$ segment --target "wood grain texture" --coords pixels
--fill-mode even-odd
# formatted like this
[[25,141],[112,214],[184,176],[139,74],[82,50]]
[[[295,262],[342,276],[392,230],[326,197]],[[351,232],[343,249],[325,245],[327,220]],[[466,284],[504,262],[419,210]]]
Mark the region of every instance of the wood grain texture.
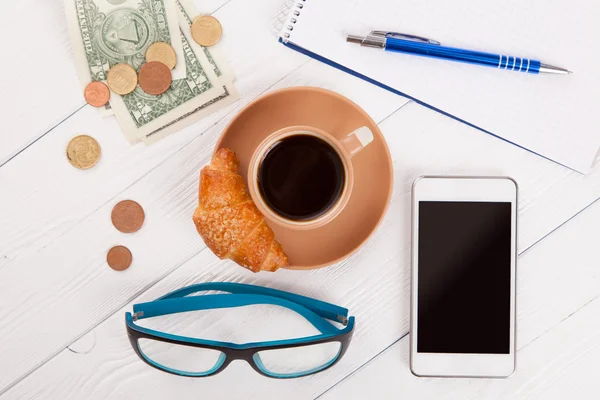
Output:
[[[408,250],[405,259],[385,262],[397,237],[387,229],[368,246],[377,246],[384,254],[369,251],[346,264],[310,272],[283,271],[274,275],[250,275],[233,265],[224,265],[207,251],[201,252],[93,330],[97,345],[87,354],[76,354],[67,349],[6,393],[7,398],[34,398],[37,393],[63,399],[139,398],[158,399],[168,397],[193,398],[200,389],[209,398],[277,399],[282,397],[295,399],[314,398],[393,342],[395,335],[404,335],[408,328]],[[264,379],[241,362],[232,364],[226,371],[212,378],[200,379],[184,379],[156,371],[139,361],[130,349],[124,330],[123,313],[131,310],[131,304],[150,300],[179,287],[193,283],[212,280],[241,281],[289,290],[346,306],[357,319],[357,329],[350,348],[344,359],[332,369],[311,377],[287,381]],[[519,370],[510,380],[454,379],[417,379],[408,370],[408,350],[406,338],[326,394],[324,398],[410,398],[530,398],[520,388],[532,387],[535,391],[539,380],[549,385],[553,380],[545,378],[544,366],[549,363],[556,369],[551,376],[560,374],[560,363],[553,361],[555,356],[572,360],[573,374],[589,366],[597,368],[597,362],[576,365],[578,358],[569,342],[565,350],[556,350],[559,345],[542,346],[539,350],[529,350],[540,343],[575,312],[600,295],[600,284],[595,261],[600,255],[595,234],[600,216],[599,203],[519,258],[518,271],[518,324]],[[291,330],[284,316],[272,310],[245,307],[244,311],[220,310],[207,317],[197,313],[179,318],[160,328],[212,339],[243,341],[274,339],[313,333],[301,329]],[[581,349],[583,356],[588,351],[598,351],[596,342],[571,329],[574,340],[586,343]],[[600,329],[595,309],[589,317],[596,337]],[[365,274],[377,257],[382,257],[376,273]],[[229,385],[234,378],[240,385]],[[565,274],[565,265],[571,266]]]
[[[341,364],[329,372],[319,375],[319,380],[312,378],[311,385],[302,385],[303,391],[294,387],[299,397],[315,395],[333,384],[405,333],[408,326],[408,283],[409,247],[408,225],[409,209],[409,190],[413,177],[409,176],[403,181],[397,179],[391,207],[383,225],[370,242],[351,258],[337,266],[301,275],[292,275],[287,285],[280,274],[258,278],[279,287],[317,297],[327,294],[325,299],[348,306],[360,318],[352,350]],[[149,205],[148,215],[159,219],[158,224],[129,238],[130,243],[136,243],[142,251],[140,262],[144,270],[131,268],[138,273],[119,288],[113,276],[88,284],[93,293],[76,291],[77,305],[73,309],[91,309],[86,318],[96,324],[96,314],[107,315],[107,302],[112,306],[125,296],[125,292],[133,293],[140,290],[141,281],[156,279],[179,259],[184,260],[202,247],[188,219],[195,205],[197,171],[210,154],[210,147],[199,159],[181,169],[182,164],[190,163],[189,156],[173,157],[164,164],[176,163],[170,167],[159,167],[123,194],[139,193],[135,198],[145,198],[158,204]],[[464,154],[458,147],[452,156],[467,163],[475,162],[478,168],[491,169],[514,151],[520,152],[519,157],[530,157],[533,167],[538,160],[553,167],[553,164],[484,135],[465,126],[417,106],[410,105],[381,124],[394,154],[396,177],[412,163],[410,149],[417,151],[423,144],[406,135],[392,136],[387,132],[417,132],[419,140],[440,143],[440,147],[419,156],[432,164],[436,163],[454,173],[444,140],[459,140],[464,135]],[[222,271],[209,264],[208,270],[201,270],[202,276],[190,275],[187,263],[182,267],[188,283],[203,280],[231,280],[226,271],[236,274],[234,279],[240,279],[235,266],[220,263]],[[92,227],[100,225],[109,206],[93,215],[90,222],[71,231],[58,248],[59,252]],[[493,144],[507,152],[502,156],[469,159],[469,155],[484,151]],[[403,125],[407,113],[423,113],[417,126]],[[512,175],[520,165],[515,164],[492,171]],[[73,336],[82,326],[68,325],[61,333]],[[544,174],[532,167],[527,174],[521,176],[521,181],[527,182],[528,173],[537,178]],[[90,243],[81,251],[98,254],[98,243]],[[189,182],[172,181],[172,170],[188,178]],[[421,129],[423,121],[437,120],[429,131]],[[61,296],[55,296],[60,303],[57,309],[64,313],[67,305]],[[86,270],[103,272],[104,266],[91,264]],[[195,141],[183,153],[196,154]],[[424,169],[412,171],[414,175],[436,172]],[[520,196],[527,200],[527,190],[522,183]],[[409,145],[395,140],[390,137],[414,141]],[[468,166],[460,165],[457,170],[467,173]],[[520,213],[535,212],[536,208],[532,207]],[[274,396],[279,393],[276,384],[272,392]],[[106,300],[107,293],[111,293],[116,297]],[[180,201],[177,209],[168,207]],[[192,262],[195,268],[203,263]],[[49,323],[49,329],[58,329]],[[48,251],[45,256],[54,257]],[[563,269],[562,263],[555,268]],[[104,335],[97,332],[99,339]],[[172,289],[164,288],[162,293]]]
[[[111,311],[105,307],[115,305],[129,293],[139,292],[146,281],[156,280],[178,260],[190,255],[190,248],[200,248],[199,243],[189,224],[189,214],[179,208],[187,207],[191,213],[195,204],[197,171],[210,154],[210,144],[194,165],[181,166],[189,163],[190,156],[197,153],[198,148],[192,144],[180,157],[173,157],[164,164],[169,166],[157,168],[121,196],[142,199],[161,200],[148,214],[161,218],[161,225],[153,227],[146,237],[135,235],[128,239],[136,242],[144,249],[141,264],[146,269],[127,281],[128,286],[119,287],[111,275],[99,281],[87,283],[95,293],[86,292],[87,288],[75,288],[77,305],[73,305],[60,294],[54,297],[59,303],[52,318],[60,318],[60,313],[96,307],[81,324],[57,327],[51,322],[45,322],[50,330],[59,329],[63,338],[75,337],[88,326],[92,326],[105,314]],[[337,271],[359,270],[356,275],[348,276],[349,281],[331,277],[346,285],[344,293],[354,291],[350,300],[351,304],[366,303],[369,309],[364,311],[369,318],[371,309],[379,317],[386,315],[401,315],[400,319],[369,320],[364,315],[361,319],[366,342],[362,345],[371,355],[375,354],[402,334],[401,326],[408,326],[408,302],[398,296],[398,291],[408,294],[408,247],[407,224],[400,224],[402,233],[398,229],[398,221],[408,221],[408,191],[413,177],[407,177],[405,184],[397,179],[396,190],[389,214],[382,228],[371,242],[348,261],[337,267]],[[426,110],[417,126],[405,126],[394,120],[403,121],[407,112],[423,113],[423,108],[411,105],[404,108],[401,113],[386,120],[381,125],[387,135],[388,128],[396,132],[416,131],[423,140],[440,142],[442,146],[428,155],[431,163],[441,161],[447,152],[447,147],[443,146],[443,135],[450,135],[456,139],[465,134],[469,143],[480,140],[479,147],[465,149],[465,153],[453,154],[459,159],[478,151],[485,151],[486,146],[498,142],[467,127]],[[60,254],[94,227],[101,227],[112,205],[108,204],[93,215],[87,223],[81,224],[61,238],[54,250]],[[420,145],[405,146],[387,138],[396,160],[396,176],[412,162],[408,153]],[[380,277],[374,284],[359,285],[355,282],[364,282],[364,269],[377,266]],[[441,133],[422,132],[417,129],[423,122],[438,119],[438,123],[432,126],[439,128],[443,121],[448,121]],[[101,245],[96,241],[81,249],[81,253],[101,255]],[[87,267],[91,271],[102,272],[105,267],[100,261]],[[172,171],[187,177],[188,182],[172,181]],[[56,253],[44,249],[43,256],[50,260],[56,259]],[[512,146],[501,143],[507,152],[520,151]],[[522,156],[537,161],[537,157],[521,151]],[[312,295],[329,292],[329,288],[325,287]],[[113,234],[109,232],[102,232],[107,228],[100,228],[98,235]],[[69,273],[63,272],[60,279],[69,279]],[[159,249],[145,249],[155,242]],[[368,294],[369,290],[378,294],[376,299]],[[361,355],[361,362],[368,359],[370,355]],[[540,176],[535,169],[529,172],[534,176]],[[185,193],[184,205],[180,193],[183,189]],[[37,305],[35,301],[21,309]],[[49,350],[41,346],[41,355]],[[168,206],[178,203],[178,210]],[[32,319],[31,326],[41,321]],[[82,260],[73,260],[70,264],[76,264]],[[378,326],[377,331],[372,331],[371,326]],[[33,265],[30,260],[22,266]],[[109,292],[116,296],[107,299]],[[490,163],[499,161],[487,158]],[[348,368],[348,372],[352,370],[355,364]],[[164,254],[165,249],[169,249],[169,254]],[[140,193],[132,197],[131,192]],[[46,338],[44,345],[50,343]],[[72,271],[72,266],[65,271]],[[403,135],[398,137],[411,138]]]
[[[374,118],[383,119],[408,101],[292,52],[276,42],[272,29],[282,7],[279,0],[257,4],[227,4],[215,14],[236,37],[249,32],[249,27],[225,22],[238,20],[238,12],[262,22],[253,26],[255,36],[261,40],[253,49],[223,39],[223,44],[238,76],[237,85],[244,98],[237,104],[151,147],[129,147],[121,136],[115,120],[99,118],[93,109],[85,108],[0,169],[0,184],[11,196],[1,198],[3,211],[0,217],[4,227],[1,234],[0,296],[8,301],[0,311],[0,318],[12,321],[0,327],[0,331],[10,337],[33,340],[33,346],[22,339],[19,346],[7,345],[0,352],[13,355],[0,362],[0,388],[4,388],[53,355],[96,324],[137,293],[154,283],[203,247],[190,222],[197,195],[198,170],[207,162],[217,137],[229,119],[245,104],[267,89],[306,84],[316,75],[316,85],[339,91],[363,105]],[[78,175],[63,158],[65,145],[75,133],[89,133],[98,139],[103,149],[103,158],[95,168]],[[144,232],[156,230],[151,225],[153,217],[159,220],[178,217],[185,227],[185,243],[175,234],[169,234],[174,242],[180,241],[182,253],[177,253],[177,246],[164,243],[157,247],[166,257],[163,261],[146,259],[131,241],[140,243],[138,249],[150,245],[142,239]],[[144,230],[133,236],[123,236],[110,226],[110,210],[115,203],[127,197],[140,202],[147,212],[148,218]],[[105,252],[115,244],[126,244],[134,254],[134,266],[157,262],[156,267],[142,270],[126,279],[108,274],[104,264]],[[91,320],[86,317],[70,319],[64,324],[54,324],[53,318],[63,319],[58,310],[76,314],[93,304],[99,307]],[[48,310],[47,320],[41,321],[21,315],[22,307]],[[32,339],[38,335],[29,323],[43,326],[53,332],[42,341]],[[87,306],[75,299],[80,295],[93,300]],[[28,288],[15,287],[11,282],[28,282]],[[272,58],[281,59],[277,64],[269,63]],[[295,72],[282,81],[291,71]]]
[[600,367],[600,282],[597,266],[600,253],[598,246],[598,223],[600,219],[600,204],[596,204],[519,258],[518,273],[517,371],[510,379],[457,379],[417,378],[409,372],[409,336],[404,338],[320,398],[326,400],[342,398],[359,399],[367,397],[386,399],[410,398],[423,399],[594,399],[600,395],[597,379]]
[[[52,0],[40,2],[33,0],[6,3],[3,10],[3,22],[0,26],[0,34],[6,38],[18,38],[14,40],[7,40],[4,45],[3,54],[10,55],[10,62],[0,63],[0,106],[3,118],[0,128],[0,166],[6,162],[46,133],[57,124],[67,118],[82,107],[89,108],[84,101],[82,88],[77,75],[64,11],[63,0]],[[231,0],[208,0],[196,5],[204,13],[213,13]]]
[[0,65],[0,105],[2,112],[2,123],[0,127],[0,166],[39,137],[85,104],[74,65],[62,0],[53,0],[41,2],[34,0],[14,1],[3,5],[3,22],[0,26],[0,34],[7,39],[3,46],[3,61]]
[[[238,103],[150,147],[127,146],[114,119],[102,119],[88,105],[0,168],[0,322],[0,393],[41,365],[38,370],[6,393],[3,398],[168,398],[227,393],[233,397],[302,398],[317,396],[402,336],[408,327],[409,193],[413,179],[422,174],[509,174],[519,180],[519,248],[522,252],[600,197],[600,168],[583,176],[449,119],[392,94],[294,52],[277,43],[274,26],[282,21],[282,1],[214,1],[198,4],[203,12],[213,10],[224,26],[223,51],[232,62],[242,98]],[[209,159],[218,134],[241,107],[267,90],[294,85],[320,86],[340,92],[359,104],[380,124],[393,156],[396,185],[390,209],[379,231],[358,253],[336,266],[313,272],[282,271],[274,275],[251,275],[229,262],[220,262],[205,249],[190,220],[196,204],[198,172]],[[123,312],[131,299],[149,300],[177,287],[209,279],[253,282],[289,290],[347,306],[359,318],[355,338],[346,358],[332,370],[306,379],[279,382],[260,377],[241,363],[233,363],[226,372],[210,380],[186,380],[153,371],[136,359],[124,335]],[[45,92],[27,104],[22,87],[8,81],[0,83],[3,92],[15,94],[17,103],[3,119],[0,160],[16,153],[84,103],[74,75],[48,66],[58,78],[73,80],[57,92],[52,82],[36,77],[38,86],[59,94],[51,103]],[[64,158],[64,147],[71,137],[81,133],[92,134],[100,143],[104,152],[99,165],[88,171],[74,171]],[[33,24],[26,42],[45,34],[42,45],[59,65],[74,71],[66,30],[62,24]],[[126,197],[139,201],[148,216],[143,230],[131,236],[118,233],[110,224],[111,207]],[[531,276],[554,285],[564,282],[563,295],[579,303],[597,287],[594,279],[580,292],[578,280],[562,280],[565,266],[549,256],[544,267],[553,273]],[[105,252],[116,243],[130,247],[135,261],[127,272],[115,273],[104,264]],[[239,316],[260,321],[268,314],[261,310],[247,314],[216,314],[221,330],[209,332],[201,325],[195,332],[229,335],[239,331]],[[35,8],[39,19],[48,14],[62,19],[62,1],[54,0],[40,5],[31,1],[11,3],[11,15],[23,15]],[[558,314],[541,303],[532,303],[525,320],[548,326],[557,323]],[[87,354],[77,354],[65,348],[93,328],[97,345]],[[533,298],[545,299],[544,286],[532,283],[528,289]],[[557,299],[555,307],[563,314],[573,309],[568,301],[562,309]],[[14,68],[11,76],[23,76],[31,70]],[[272,335],[291,334],[274,324]],[[560,244],[543,251],[561,251]],[[9,17],[8,26],[18,27]]]

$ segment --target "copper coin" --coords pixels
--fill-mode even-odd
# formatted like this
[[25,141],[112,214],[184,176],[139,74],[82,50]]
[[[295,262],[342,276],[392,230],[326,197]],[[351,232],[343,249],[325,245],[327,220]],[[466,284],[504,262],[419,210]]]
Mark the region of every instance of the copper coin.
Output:
[[108,87],[103,82],[99,81],[93,81],[87,85],[84,91],[84,97],[87,103],[95,107],[101,107],[105,105],[108,101],[110,96],[110,92]]
[[136,202],[131,200],[123,200],[114,206],[111,215],[112,222],[116,229],[124,233],[132,233],[138,231],[144,223],[145,215],[143,208]]
[[139,85],[147,94],[158,95],[163,93],[170,87],[172,80],[170,68],[161,62],[155,61],[151,61],[142,66],[139,71]]
[[88,169],[94,166],[100,158],[101,153],[101,149],[97,141],[93,138],[87,135],[80,135],[71,139],[67,146],[66,153],[67,158],[71,165],[79,169]]
[[115,246],[110,249],[107,254],[106,259],[108,264],[111,269],[118,271],[122,271],[128,269],[132,262],[132,254],[129,249],[123,246]]
[[132,92],[136,87],[138,78],[135,69],[127,64],[121,63],[113,66],[107,73],[107,83],[112,91],[120,95],[124,95]]
[[147,62],[156,61],[161,62],[167,66],[171,70],[175,67],[176,63],[176,54],[174,49],[168,43],[162,42],[156,42],[149,46],[145,54]]
[[202,46],[211,46],[215,44],[220,40],[222,33],[222,27],[219,21],[215,17],[209,16],[198,16],[193,22],[191,26],[191,31],[193,39]]

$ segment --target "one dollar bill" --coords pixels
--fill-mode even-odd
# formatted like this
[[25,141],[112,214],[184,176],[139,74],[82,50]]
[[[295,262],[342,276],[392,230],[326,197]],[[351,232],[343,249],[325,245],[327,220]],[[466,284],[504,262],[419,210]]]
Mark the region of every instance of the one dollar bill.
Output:
[[191,17],[198,14],[191,3],[180,3],[175,0],[64,0],[78,70],[83,86],[94,80],[105,80],[107,71],[115,64],[122,62],[132,65],[137,71],[145,62],[145,51],[149,45],[157,41],[170,42],[176,51],[177,63],[170,88],[164,94],[154,95],[147,94],[138,86],[132,93],[122,96],[112,93],[109,107],[103,110],[105,114],[114,113],[128,141],[133,144],[139,141],[151,143],[234,101],[239,97],[232,83],[234,78],[228,63],[216,53],[195,43],[191,37],[190,29]]
[[210,64],[213,74],[217,76],[217,83],[222,86],[223,92],[218,96],[190,110],[186,113],[171,121],[166,125],[159,128],[147,135],[143,140],[145,144],[151,144],[197,121],[203,117],[213,113],[225,107],[239,99],[239,94],[233,83],[235,78],[231,67],[227,61],[220,53],[217,45],[209,48],[203,47],[194,42],[189,36],[189,26],[191,26],[193,19],[199,14],[192,2],[189,0],[176,0],[180,25],[183,32],[187,32],[189,42],[196,53],[203,53]]
[[[111,67],[119,63],[126,63],[138,70],[145,61],[145,52],[152,43],[159,41],[169,43],[175,51],[178,58],[183,58],[183,49],[180,36],[175,5],[172,0],[64,0],[65,10],[79,74],[83,85],[93,81],[106,79],[106,74]],[[178,79],[186,76],[185,66],[178,66],[173,71],[173,76]]]

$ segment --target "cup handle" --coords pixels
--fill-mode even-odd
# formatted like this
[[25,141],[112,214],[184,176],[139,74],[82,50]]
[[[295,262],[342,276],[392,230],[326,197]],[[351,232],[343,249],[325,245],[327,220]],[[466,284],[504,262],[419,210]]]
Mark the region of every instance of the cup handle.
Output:
[[340,140],[342,144],[351,157],[352,157],[358,153],[374,140],[374,136],[371,130],[367,126],[363,126],[350,133],[344,138]]

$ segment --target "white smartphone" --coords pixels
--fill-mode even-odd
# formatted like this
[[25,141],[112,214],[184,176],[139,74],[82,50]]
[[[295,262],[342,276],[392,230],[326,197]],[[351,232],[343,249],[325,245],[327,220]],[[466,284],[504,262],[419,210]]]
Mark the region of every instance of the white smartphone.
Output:
[[508,377],[514,373],[516,366],[515,326],[516,322],[516,275],[517,183],[509,177],[436,177],[420,177],[413,183],[412,198],[412,265],[410,367],[413,374],[419,376],[456,377]]

